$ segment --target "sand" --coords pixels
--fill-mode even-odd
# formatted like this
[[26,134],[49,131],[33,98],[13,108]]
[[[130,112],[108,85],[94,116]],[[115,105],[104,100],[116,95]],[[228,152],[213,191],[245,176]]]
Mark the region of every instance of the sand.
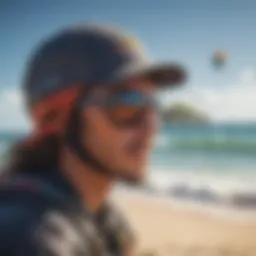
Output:
[[179,208],[164,204],[160,204],[155,201],[141,197],[128,195],[119,195],[113,198],[130,221],[138,237],[137,255],[180,256],[232,256],[256,256],[256,220],[237,220],[227,217],[222,217],[200,210]]

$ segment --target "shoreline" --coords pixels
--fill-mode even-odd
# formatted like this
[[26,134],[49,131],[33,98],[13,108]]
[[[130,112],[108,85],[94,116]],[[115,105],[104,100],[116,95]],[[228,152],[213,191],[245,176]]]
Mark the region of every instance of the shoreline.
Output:
[[157,206],[159,206],[172,209],[201,212],[206,214],[213,215],[218,218],[225,219],[231,219],[239,221],[256,221],[256,208],[248,209],[239,208],[232,205],[219,204],[215,204],[210,202],[201,202],[194,200],[187,200],[180,198],[176,198],[172,196],[154,192],[149,192],[145,190],[141,189],[122,188],[118,188],[112,192],[112,198],[117,198],[121,196],[122,198],[131,199],[136,198]]
[[[195,256],[200,255],[204,256],[213,255],[240,255],[251,256],[256,255],[256,218],[233,218],[227,215],[226,216],[213,214],[211,212],[189,207],[178,207],[174,203],[166,204],[162,201],[158,201],[149,197],[141,196],[137,194],[121,193],[114,193],[112,199],[115,203],[127,217],[135,231],[138,238],[138,253],[147,252],[152,252],[148,255],[164,256],[177,255]],[[185,251],[194,248],[210,251],[200,254],[186,254]],[[218,254],[217,251],[222,249],[230,252],[230,254]],[[169,252],[175,248],[180,252]],[[139,256],[144,254],[135,254]],[[216,253],[212,254],[215,249]]]

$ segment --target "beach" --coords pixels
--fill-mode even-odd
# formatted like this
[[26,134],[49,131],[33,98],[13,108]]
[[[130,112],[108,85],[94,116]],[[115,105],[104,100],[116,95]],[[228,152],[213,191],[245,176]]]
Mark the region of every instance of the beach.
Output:
[[236,219],[231,217],[218,215],[210,212],[192,208],[177,207],[174,205],[162,203],[156,200],[137,195],[119,193],[113,196],[113,200],[125,214],[131,223],[137,235],[138,241],[137,255],[180,256],[204,256],[232,255],[241,256],[256,256],[256,214],[255,219],[251,218],[247,218]]
[[[235,125],[206,126],[184,126],[164,127],[156,141],[156,145],[149,164],[149,170],[147,179],[144,185],[134,188],[129,188],[120,184],[113,194],[113,199],[130,221],[135,230],[138,240],[137,256],[250,256],[256,256],[256,174],[255,170],[256,162],[256,124],[250,125]],[[0,166],[5,163],[6,159],[5,153],[12,143],[24,135],[6,132],[0,134]]]

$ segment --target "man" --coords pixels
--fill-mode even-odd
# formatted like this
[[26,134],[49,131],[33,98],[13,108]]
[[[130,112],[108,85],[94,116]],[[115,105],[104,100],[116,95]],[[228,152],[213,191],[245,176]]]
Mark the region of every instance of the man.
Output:
[[18,144],[12,153],[8,170],[5,174],[0,189],[0,255],[54,255],[58,256],[107,255],[133,255],[135,243],[134,236],[127,222],[108,201],[108,196],[115,181],[142,182],[145,175],[145,166],[150,152],[152,139],[157,129],[157,115],[156,91],[163,86],[179,84],[184,80],[184,71],[178,66],[170,64],[152,65],[135,40],[118,29],[102,26],[86,26],[66,28],[43,43],[34,54],[28,65],[23,88],[28,110],[33,124],[33,132],[26,140]]

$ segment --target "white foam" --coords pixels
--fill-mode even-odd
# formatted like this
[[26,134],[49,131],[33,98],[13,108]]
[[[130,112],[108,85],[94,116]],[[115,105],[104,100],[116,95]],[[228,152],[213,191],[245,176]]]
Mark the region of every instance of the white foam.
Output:
[[202,172],[198,171],[199,172],[188,170],[178,171],[172,170],[158,169],[158,171],[151,171],[148,179],[148,183],[153,187],[159,190],[163,190],[171,187],[177,185],[182,185],[186,186],[191,189],[208,189],[213,191],[223,196],[229,196],[235,193],[256,193],[256,173],[230,172],[225,172],[225,173],[209,171]]

